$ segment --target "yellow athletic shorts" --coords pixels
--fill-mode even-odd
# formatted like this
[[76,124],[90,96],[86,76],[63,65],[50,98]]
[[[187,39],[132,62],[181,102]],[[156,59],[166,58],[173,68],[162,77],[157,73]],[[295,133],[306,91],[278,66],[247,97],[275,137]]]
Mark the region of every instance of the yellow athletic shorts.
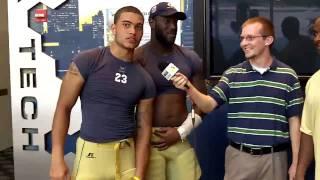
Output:
[[[179,142],[171,146],[167,149],[163,151],[159,151],[155,148],[151,148],[151,154],[147,173],[146,180],[198,180],[201,175],[201,171],[194,150],[189,143],[189,142],[185,141],[183,142]],[[152,140],[158,140],[158,136],[152,135]]]
[[72,179],[75,180],[130,180],[135,174],[135,157],[134,144],[133,139],[127,139],[119,141],[115,141],[107,143],[95,143],[86,141],[79,137],[77,140],[76,153],[76,157],[74,162],[74,166],[72,174]]

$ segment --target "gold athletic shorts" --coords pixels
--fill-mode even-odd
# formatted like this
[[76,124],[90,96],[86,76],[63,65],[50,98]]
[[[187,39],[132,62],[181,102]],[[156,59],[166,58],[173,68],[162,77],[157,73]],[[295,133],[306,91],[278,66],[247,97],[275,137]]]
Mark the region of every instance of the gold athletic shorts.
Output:
[[115,141],[107,143],[95,143],[86,141],[79,137],[77,141],[76,153],[76,157],[74,162],[74,166],[72,174],[72,179],[75,180],[130,180],[135,174],[135,157],[134,144],[133,139],[126,139],[119,141]]
[[[151,148],[151,154],[147,174],[146,180],[198,180],[201,175],[201,171],[194,150],[191,146],[187,140],[183,142],[179,142],[171,146],[167,149],[163,151],[159,151],[155,148]],[[152,136],[152,140],[156,140],[159,138],[153,134]]]

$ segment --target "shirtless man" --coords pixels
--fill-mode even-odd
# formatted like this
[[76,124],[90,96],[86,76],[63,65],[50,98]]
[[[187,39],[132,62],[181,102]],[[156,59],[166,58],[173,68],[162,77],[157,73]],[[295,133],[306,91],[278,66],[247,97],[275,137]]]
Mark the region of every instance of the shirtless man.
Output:
[[[201,172],[193,149],[185,138],[193,128],[191,116],[188,112],[186,105],[186,93],[175,88],[170,81],[167,81],[162,75],[158,67],[160,63],[172,63],[179,68],[179,71],[187,75],[198,88],[204,91],[205,88],[202,73],[202,62],[198,55],[193,51],[174,44],[177,32],[177,20],[186,20],[186,15],[182,12],[178,12],[170,3],[162,2],[150,8],[149,22],[151,29],[151,40],[146,44],[136,50],[135,55],[136,60],[140,62],[151,75],[156,86],[157,92],[154,105],[152,148],[147,175],[147,179],[154,180],[194,180],[199,179]],[[200,116],[196,114],[195,126],[197,126],[201,120]]]

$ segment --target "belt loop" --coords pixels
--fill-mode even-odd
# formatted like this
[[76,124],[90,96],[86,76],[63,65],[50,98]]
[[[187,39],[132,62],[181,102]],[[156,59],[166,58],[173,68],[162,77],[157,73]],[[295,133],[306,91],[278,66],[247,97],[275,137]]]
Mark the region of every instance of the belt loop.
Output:
[[[130,147],[131,145],[128,139],[123,139],[119,141],[120,145],[123,143],[124,143],[128,146]],[[121,149],[121,146],[120,147]]]
[[240,143],[240,150],[242,153],[243,149],[243,145],[244,144]]
[[272,145],[271,149],[271,153],[274,153],[274,147]]

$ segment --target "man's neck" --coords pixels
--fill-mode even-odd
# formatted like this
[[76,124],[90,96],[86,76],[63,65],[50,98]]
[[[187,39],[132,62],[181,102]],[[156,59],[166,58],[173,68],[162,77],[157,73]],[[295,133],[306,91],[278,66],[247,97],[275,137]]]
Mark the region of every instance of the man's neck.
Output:
[[173,51],[174,44],[170,46],[166,46],[162,44],[158,41],[156,39],[152,38],[150,42],[150,46],[151,50],[152,50],[158,54],[161,55],[167,55],[172,53]]
[[111,54],[120,60],[127,62],[131,62],[133,59],[134,49],[129,49],[123,48],[119,46],[114,42],[112,44],[111,42],[110,48]]
[[258,57],[250,59],[249,60],[250,64],[251,64],[257,67],[262,68],[266,68],[270,67],[273,61],[273,59],[271,55],[272,54],[268,54]]

